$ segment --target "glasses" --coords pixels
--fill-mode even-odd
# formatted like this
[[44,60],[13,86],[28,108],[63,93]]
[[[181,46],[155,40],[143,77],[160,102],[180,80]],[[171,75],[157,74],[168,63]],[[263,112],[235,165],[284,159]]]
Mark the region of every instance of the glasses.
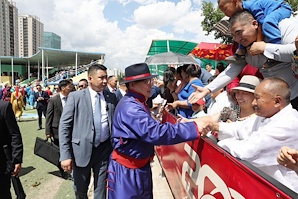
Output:
[[83,88],[85,86],[83,85],[78,85],[79,88]]
[[60,88],[54,88],[56,90]]

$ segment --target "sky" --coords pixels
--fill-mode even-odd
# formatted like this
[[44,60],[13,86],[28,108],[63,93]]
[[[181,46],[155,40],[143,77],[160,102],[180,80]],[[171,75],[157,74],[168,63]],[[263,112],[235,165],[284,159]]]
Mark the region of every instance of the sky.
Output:
[[[152,40],[159,39],[180,40],[194,42],[198,43],[203,42],[215,42],[213,35],[206,36],[200,24],[203,19],[201,8],[202,0],[175,0],[171,1],[167,0],[160,1],[152,0],[53,0],[14,0],[18,9],[19,14],[28,14],[37,16],[44,25],[44,31],[53,32],[61,37],[61,50],[68,50],[90,52],[99,52],[105,54],[105,66],[111,69],[118,68],[122,70],[129,65],[145,61],[146,56],[150,47]],[[212,0],[214,3],[218,0]]]

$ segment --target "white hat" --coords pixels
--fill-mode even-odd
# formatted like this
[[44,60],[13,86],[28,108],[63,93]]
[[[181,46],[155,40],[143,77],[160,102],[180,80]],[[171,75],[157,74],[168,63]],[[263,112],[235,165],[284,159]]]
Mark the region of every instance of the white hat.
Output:
[[246,91],[249,92],[254,93],[255,88],[261,81],[262,80],[258,78],[258,77],[250,75],[246,75],[242,77],[239,83],[239,86],[232,88],[231,91],[240,90]]

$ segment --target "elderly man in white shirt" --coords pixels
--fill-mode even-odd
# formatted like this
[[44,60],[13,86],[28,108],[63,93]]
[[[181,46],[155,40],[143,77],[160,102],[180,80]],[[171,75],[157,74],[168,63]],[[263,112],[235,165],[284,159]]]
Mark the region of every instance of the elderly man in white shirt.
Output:
[[255,98],[252,104],[255,110],[257,117],[252,117],[240,122],[231,123],[217,122],[207,126],[204,130],[206,131],[213,130],[218,131],[218,136],[219,140],[218,145],[225,149],[233,155],[252,164],[289,188],[298,193],[298,176],[294,171],[279,164],[276,159],[279,149],[283,146],[287,146],[294,148],[298,142],[298,112],[294,109],[290,103],[290,92],[288,84],[283,79],[276,77],[271,77],[262,81],[255,89]]

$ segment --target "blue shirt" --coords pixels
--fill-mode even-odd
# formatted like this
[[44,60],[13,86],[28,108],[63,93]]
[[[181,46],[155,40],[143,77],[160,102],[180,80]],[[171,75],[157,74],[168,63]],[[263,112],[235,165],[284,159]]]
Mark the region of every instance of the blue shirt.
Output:
[[[189,96],[196,90],[190,85],[194,84],[194,85],[203,87],[203,85],[200,79],[194,79],[194,80],[190,82],[179,92],[178,96],[178,100],[183,101],[187,101]],[[189,108],[181,108],[181,106],[178,110],[178,113],[184,117],[189,118],[192,116],[193,112],[191,108],[191,104],[188,103]]]
[[[242,5],[245,10],[249,11],[260,24],[263,24],[263,22],[267,15],[270,14],[275,11],[282,6],[286,2],[283,0],[245,0],[247,1],[242,1]],[[291,9],[290,6],[289,9]],[[276,26],[278,25],[277,23]]]

